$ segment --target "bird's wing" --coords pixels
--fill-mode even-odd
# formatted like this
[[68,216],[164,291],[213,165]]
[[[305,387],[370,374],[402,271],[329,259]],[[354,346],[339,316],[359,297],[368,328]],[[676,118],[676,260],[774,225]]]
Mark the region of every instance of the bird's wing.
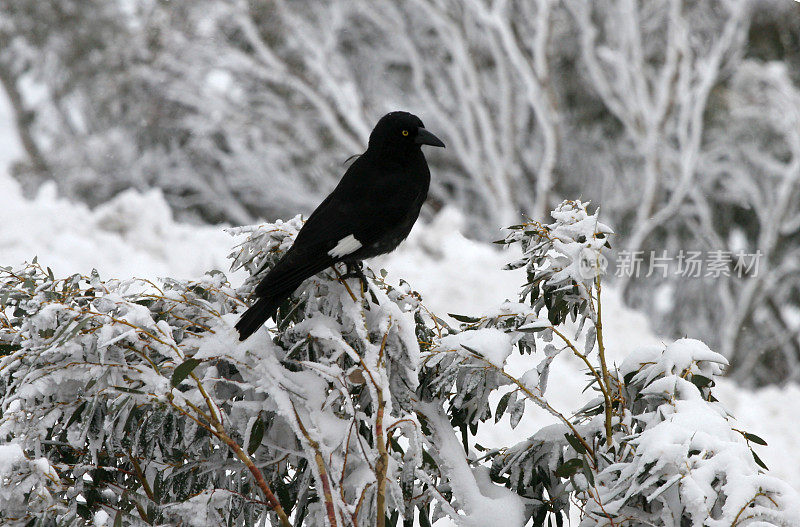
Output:
[[275,296],[288,294],[298,287],[303,280],[316,274],[335,263],[335,259],[322,250],[315,249],[307,250],[297,250],[293,246],[258,285],[255,291],[257,296]]
[[302,227],[289,251],[281,259],[256,288],[257,296],[277,295],[292,292],[302,281],[339,261],[344,254],[337,253],[335,250],[340,241],[352,231],[352,222],[346,208],[331,194],[312,214]]

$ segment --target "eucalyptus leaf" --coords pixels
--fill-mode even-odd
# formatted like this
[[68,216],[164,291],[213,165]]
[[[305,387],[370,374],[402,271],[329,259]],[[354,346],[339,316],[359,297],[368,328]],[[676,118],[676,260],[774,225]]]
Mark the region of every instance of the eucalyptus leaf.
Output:
[[189,375],[201,362],[199,359],[189,358],[176,367],[171,377],[171,385],[174,387],[178,386],[182,381],[186,379]]

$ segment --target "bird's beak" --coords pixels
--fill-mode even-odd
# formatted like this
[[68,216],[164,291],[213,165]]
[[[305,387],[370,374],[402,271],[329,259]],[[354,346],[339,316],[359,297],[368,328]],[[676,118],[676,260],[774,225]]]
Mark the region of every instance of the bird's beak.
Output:
[[433,134],[421,126],[418,130],[417,135],[415,139],[415,144],[425,145],[429,145],[439,147],[445,147],[445,144],[437,137]]

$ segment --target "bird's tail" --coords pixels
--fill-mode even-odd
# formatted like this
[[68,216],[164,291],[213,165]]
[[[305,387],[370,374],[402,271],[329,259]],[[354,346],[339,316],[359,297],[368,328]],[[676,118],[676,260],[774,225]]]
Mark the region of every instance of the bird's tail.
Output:
[[244,341],[257,330],[270,318],[274,316],[283,298],[279,297],[260,297],[256,303],[245,312],[235,326],[239,334],[239,340]]

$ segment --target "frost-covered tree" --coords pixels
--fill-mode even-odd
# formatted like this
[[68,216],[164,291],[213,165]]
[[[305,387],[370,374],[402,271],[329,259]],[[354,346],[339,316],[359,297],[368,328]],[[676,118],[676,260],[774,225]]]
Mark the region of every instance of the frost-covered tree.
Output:
[[[248,270],[251,278],[235,290],[218,270],[196,281],[101,280],[96,273],[59,279],[36,261],[20,269],[3,268],[0,281],[0,480],[0,519],[8,525],[152,524],[213,525],[428,525],[445,516],[462,526],[493,525],[500,516],[508,526],[562,524],[574,503],[582,525],[796,525],[800,518],[800,498],[791,488],[767,474],[750,446],[764,441],[739,429],[713,396],[714,379],[728,362],[699,341],[684,338],[663,348],[645,348],[631,355],[616,370],[608,364],[602,330],[601,275],[612,231],[580,202],[566,201],[552,211],[553,224],[531,222],[512,227],[503,243],[521,246],[522,258],[508,266],[528,269],[518,302],[506,302],[485,314],[451,315],[462,324],[456,329],[429,311],[407,283],[389,284],[382,273],[366,269],[366,282],[343,278],[335,267],[307,280],[280,308],[276,322],[240,344],[233,326],[255,284],[289,246],[302,224],[300,218],[233,230],[246,238],[232,253],[234,267]],[[562,352],[582,359],[596,397],[580,410],[556,408],[548,400],[548,373]],[[518,425],[535,404],[553,415],[553,423],[515,444],[488,450],[473,441],[477,432],[510,413],[512,426]],[[512,352],[530,356],[530,370],[517,378],[505,366]]]
[[[732,363],[732,371],[742,381],[753,383],[800,379],[800,348],[794,315],[798,307],[800,279],[797,266],[800,225],[800,118],[800,89],[791,82],[788,72],[781,63],[765,64],[748,60],[735,73],[715,113],[715,118],[699,160],[703,176],[693,191],[680,221],[693,240],[693,247],[710,250],[724,248],[732,253],[726,257],[731,260],[730,272],[710,280],[664,280],[676,305],[712,304],[715,308],[699,313],[693,309],[691,314],[678,309],[671,317],[682,332],[694,327],[708,337]],[[752,271],[743,276],[734,268],[736,251],[760,255]],[[664,244],[674,250],[687,242],[680,237],[668,234]]]
[[136,139],[128,128],[131,106],[136,107],[136,94],[129,82],[136,64],[142,64],[142,34],[134,29],[136,22],[132,14],[113,2],[68,0],[33,2],[10,0],[0,4],[0,83],[9,97],[26,158],[16,163],[15,172],[27,188],[34,188],[45,179],[54,178],[71,194],[90,198],[95,191],[94,204],[129,186],[130,182],[123,184],[116,175],[122,166],[129,178],[136,162]]
[[671,0],[656,3],[622,0],[602,3],[566,2],[580,31],[581,57],[594,89],[624,128],[626,140],[630,142],[635,159],[612,184],[626,187],[641,197],[636,200],[622,200],[633,216],[625,247],[636,252],[651,234],[669,221],[697,188],[699,160],[706,122],[705,115],[711,90],[718,84],[721,71],[729,67],[740,52],[747,29],[748,3],[744,0],[727,0],[699,3],[687,3]]
[[[349,155],[359,153],[377,116],[399,107],[417,108],[446,137],[451,148],[432,193],[439,202],[454,200],[479,207],[482,216],[507,221],[529,200],[535,215],[543,215],[553,186],[559,139],[556,99],[551,80],[549,50],[553,1],[488,5],[478,2],[259,2],[207,0],[163,3],[144,0],[122,4],[68,2],[11,2],[3,7],[5,40],[14,44],[4,52],[7,65],[29,56],[27,67],[9,68],[8,93],[20,93],[29,82],[38,85],[42,97],[29,103],[21,92],[20,107],[34,113],[20,130],[31,137],[43,167],[71,193],[98,202],[126,186],[160,185],[178,210],[199,213],[208,219],[241,221],[309,208],[322,196]],[[56,71],[73,80],[67,87]]]
[[[795,321],[799,280],[794,263],[798,246],[796,168],[798,78],[782,65],[796,59],[789,50],[795,33],[785,28],[800,21],[798,6],[732,1],[697,3],[672,2],[648,3],[622,1],[596,3],[566,2],[580,30],[582,66],[605,107],[617,118],[622,128],[617,155],[597,157],[596,167],[600,176],[588,186],[598,189],[608,212],[630,233],[620,239],[620,248],[649,255],[676,255],[695,250],[726,255],[727,272],[705,279],[687,279],[681,276],[636,278],[623,276],[618,285],[636,305],[648,309],[658,329],[676,336],[695,333],[711,343],[732,362],[731,372],[744,382],[757,384],[800,379],[800,348]],[[755,271],[743,277],[737,273],[735,253],[761,254]],[[652,302],[655,291],[669,302]]]

